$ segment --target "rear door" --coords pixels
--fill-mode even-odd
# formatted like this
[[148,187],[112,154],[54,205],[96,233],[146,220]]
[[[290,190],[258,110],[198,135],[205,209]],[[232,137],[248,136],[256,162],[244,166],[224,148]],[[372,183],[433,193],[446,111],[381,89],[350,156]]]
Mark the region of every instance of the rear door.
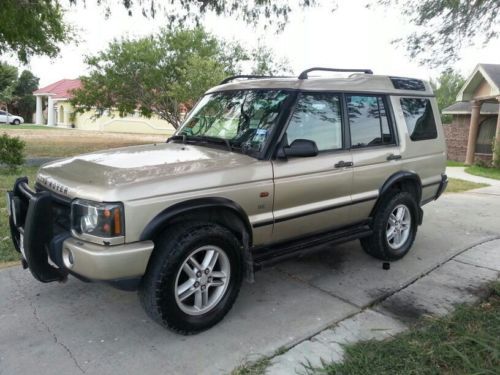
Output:
[[368,218],[379,194],[379,190],[387,179],[399,169],[401,164],[401,155],[397,140],[393,117],[390,112],[388,98],[384,95],[361,94],[346,94],[345,99],[348,118],[352,158],[353,163],[352,208],[351,215],[357,222]]
[[286,130],[284,142],[290,144],[297,139],[307,139],[315,142],[320,153],[313,157],[290,157],[286,160],[280,159],[273,161],[275,189],[273,242],[286,240],[306,235],[325,231],[348,224],[352,221],[350,214],[352,179],[352,163],[351,154],[345,146],[342,113],[342,102],[341,95],[332,93],[300,93]]
[[6,123],[6,112],[2,111],[0,111],[0,123]]

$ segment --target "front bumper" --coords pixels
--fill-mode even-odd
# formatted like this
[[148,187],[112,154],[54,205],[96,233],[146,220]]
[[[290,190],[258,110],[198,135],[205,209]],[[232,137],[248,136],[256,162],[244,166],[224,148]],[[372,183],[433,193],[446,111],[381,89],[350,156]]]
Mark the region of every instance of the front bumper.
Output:
[[70,201],[46,191],[33,191],[29,188],[27,178],[20,178],[16,182],[12,191],[8,192],[9,220],[12,239],[16,250],[22,253],[24,268],[29,268],[34,277],[41,282],[64,281],[69,273],[87,280],[93,280],[114,281],[139,277],[144,274],[154,245],[152,241],[144,241],[135,243],[112,246],[107,246],[90,243],[71,237],[68,226],[69,220]]

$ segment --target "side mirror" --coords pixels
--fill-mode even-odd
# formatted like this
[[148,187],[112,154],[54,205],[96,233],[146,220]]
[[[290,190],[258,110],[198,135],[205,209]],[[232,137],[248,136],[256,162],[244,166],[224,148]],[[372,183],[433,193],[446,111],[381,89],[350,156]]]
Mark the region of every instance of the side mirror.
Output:
[[316,144],[314,141],[303,139],[296,139],[288,146],[283,148],[283,152],[286,157],[312,157],[318,155],[318,149]]

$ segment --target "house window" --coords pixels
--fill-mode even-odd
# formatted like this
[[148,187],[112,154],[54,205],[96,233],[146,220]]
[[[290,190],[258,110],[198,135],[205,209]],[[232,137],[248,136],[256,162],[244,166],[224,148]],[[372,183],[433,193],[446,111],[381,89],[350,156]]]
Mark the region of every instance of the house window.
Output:
[[478,137],[476,143],[476,153],[492,154],[492,143],[495,136],[496,128],[496,117],[491,117],[481,122],[479,129]]
[[347,95],[346,97],[351,139],[351,147],[355,148],[376,146],[394,144],[394,137],[390,129],[386,109],[385,102],[382,96],[364,95]]
[[64,123],[64,107],[62,104],[59,109],[59,123]]
[[430,100],[429,99],[413,98],[401,98],[401,105],[405,119],[406,124],[411,140],[414,141],[433,139],[437,138],[437,133],[436,124]]

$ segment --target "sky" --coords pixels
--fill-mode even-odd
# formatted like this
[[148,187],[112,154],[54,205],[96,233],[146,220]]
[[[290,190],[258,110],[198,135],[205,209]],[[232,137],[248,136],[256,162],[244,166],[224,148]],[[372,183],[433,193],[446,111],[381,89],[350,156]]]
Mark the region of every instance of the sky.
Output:
[[[254,27],[246,25],[241,21],[212,15],[205,16],[203,24],[206,29],[217,36],[230,40],[238,40],[248,47],[256,46],[259,42],[272,48],[276,56],[287,58],[294,74],[298,75],[302,70],[315,66],[343,68],[371,68],[375,74],[383,74],[405,76],[424,79],[435,78],[440,72],[420,65],[406,56],[405,51],[401,46],[393,45],[391,41],[412,31],[412,27],[397,9],[390,9],[379,7],[366,9],[366,0],[338,0],[338,8],[333,13],[327,5],[292,13],[290,20],[284,31],[280,33],[270,30],[265,30],[263,26]],[[139,37],[158,32],[165,23],[165,19],[160,13],[153,19],[144,18],[139,11],[128,17],[126,10],[120,6],[113,7],[111,15],[107,20],[104,16],[104,9],[96,5],[96,1],[87,0],[87,6],[68,7],[65,16],[66,21],[74,26],[78,32],[79,43],[62,46],[60,56],[54,59],[43,57],[33,57],[29,65],[21,68],[27,68],[40,78],[40,88],[63,78],[76,78],[87,73],[84,61],[85,55],[92,55],[105,48],[111,40],[124,36]],[[500,63],[500,40],[495,40],[486,47],[476,46],[464,49],[460,54],[460,60],[453,67],[466,76],[471,73],[477,63]],[[9,59],[9,63],[15,63],[15,59]]]

